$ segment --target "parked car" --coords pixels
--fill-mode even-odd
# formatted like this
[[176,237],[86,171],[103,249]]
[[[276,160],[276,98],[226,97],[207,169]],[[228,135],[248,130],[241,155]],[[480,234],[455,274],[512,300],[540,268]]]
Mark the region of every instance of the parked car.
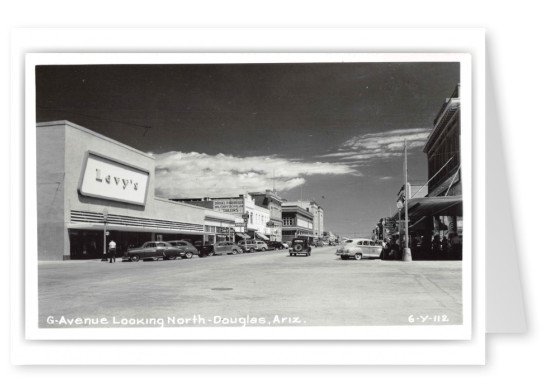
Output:
[[281,250],[289,247],[285,244],[279,241],[269,241],[267,242],[266,243],[269,251],[270,250]]
[[203,244],[201,241],[197,241],[193,243],[195,244],[194,245],[197,249],[199,253],[199,257],[204,257],[214,255],[214,248],[213,244],[207,243]]
[[152,241],[148,242],[145,242],[141,247],[128,249],[124,255],[122,260],[136,262],[140,260],[150,259],[157,260],[160,258],[167,260],[171,260],[185,256],[185,251],[184,251],[177,247],[172,246],[170,243],[161,241]]
[[299,254],[303,254],[307,256],[311,256],[311,247],[309,243],[308,238],[304,238],[298,237],[292,239],[291,245],[289,249],[290,256],[295,256]]
[[374,258],[380,258],[382,253],[382,246],[378,244],[373,240],[361,238],[356,239],[349,239],[344,242],[342,246],[337,248],[336,255],[341,257],[342,260],[353,258],[360,261],[363,257]]
[[169,241],[168,243],[174,247],[176,247],[180,249],[184,252],[184,254],[183,258],[190,259],[195,255],[199,255],[199,252],[195,246],[189,242],[184,240],[178,240],[174,241]]
[[246,242],[242,240],[238,242],[239,247],[244,251],[249,252],[262,251],[266,251],[268,248],[267,244],[263,241],[250,239],[247,239]]
[[212,248],[212,253],[213,255],[222,254],[234,254],[242,253],[243,251],[238,245],[232,242],[226,241],[222,242],[219,242],[214,244]]

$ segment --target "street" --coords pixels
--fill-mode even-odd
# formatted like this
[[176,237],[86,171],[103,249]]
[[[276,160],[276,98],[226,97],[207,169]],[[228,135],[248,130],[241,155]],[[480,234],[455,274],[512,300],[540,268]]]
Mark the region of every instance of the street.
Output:
[[[41,261],[38,266],[39,288],[39,327],[143,327],[160,326],[151,322],[162,321],[164,326],[186,327],[193,326],[241,326],[244,321],[247,326],[357,326],[462,324],[462,290],[461,285],[462,265],[461,261],[417,261],[406,263],[398,261],[385,261],[371,259],[342,261],[334,255],[336,247],[313,248],[311,257],[300,256],[290,257],[287,250],[247,254],[133,263],[89,261]],[[106,319],[105,323],[93,323],[100,318]]]

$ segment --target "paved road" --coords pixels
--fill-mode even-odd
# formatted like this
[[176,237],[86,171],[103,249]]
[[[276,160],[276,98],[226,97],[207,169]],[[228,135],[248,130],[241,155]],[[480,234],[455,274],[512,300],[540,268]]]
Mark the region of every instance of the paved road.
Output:
[[[210,326],[237,325],[243,321],[254,327],[262,318],[272,326],[293,324],[299,326],[362,326],[407,325],[411,319],[417,324],[462,324],[462,306],[461,283],[462,263],[457,261],[417,261],[409,263],[376,260],[342,261],[334,255],[335,247],[314,248],[311,257],[290,257],[286,251],[207,257],[184,260],[112,264],[96,261],[39,262],[39,327],[84,327],[67,322],[85,322],[85,327],[159,326],[151,322],[163,321],[165,326]],[[90,324],[101,318],[107,319],[105,325]],[[430,320],[422,321],[422,316],[431,316]]]

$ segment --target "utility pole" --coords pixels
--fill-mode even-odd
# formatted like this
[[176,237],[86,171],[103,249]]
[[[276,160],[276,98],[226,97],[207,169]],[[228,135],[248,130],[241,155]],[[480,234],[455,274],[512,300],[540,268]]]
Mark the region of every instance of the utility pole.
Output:
[[403,261],[408,262],[412,261],[411,250],[409,247],[409,238],[408,227],[409,223],[408,218],[408,191],[407,168],[407,143],[404,139],[404,190],[405,208],[404,206],[405,213],[404,217],[405,221],[405,243],[403,253]]
[[244,236],[243,236],[245,247],[245,252],[247,252],[247,233],[248,219],[248,214],[246,211],[246,195],[244,192],[243,197],[243,212],[242,217],[244,221]]

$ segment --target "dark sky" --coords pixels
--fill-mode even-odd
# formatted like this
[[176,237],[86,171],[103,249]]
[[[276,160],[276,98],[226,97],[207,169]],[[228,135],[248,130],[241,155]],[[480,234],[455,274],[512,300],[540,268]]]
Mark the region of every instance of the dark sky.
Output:
[[281,194],[289,200],[314,198],[325,208],[325,229],[348,235],[369,233],[379,218],[389,214],[389,207],[395,210],[396,194],[401,186],[403,158],[395,141],[406,137],[409,141],[409,175],[413,183],[423,183],[427,180],[426,155],[422,153],[422,144],[439,109],[459,81],[459,63],[306,63],[302,64],[259,64],[39,66],[36,70],[37,121],[68,120],[138,149],[158,155],[157,192],[162,197],[238,195],[240,187],[249,191],[265,190],[266,182],[275,183]]

